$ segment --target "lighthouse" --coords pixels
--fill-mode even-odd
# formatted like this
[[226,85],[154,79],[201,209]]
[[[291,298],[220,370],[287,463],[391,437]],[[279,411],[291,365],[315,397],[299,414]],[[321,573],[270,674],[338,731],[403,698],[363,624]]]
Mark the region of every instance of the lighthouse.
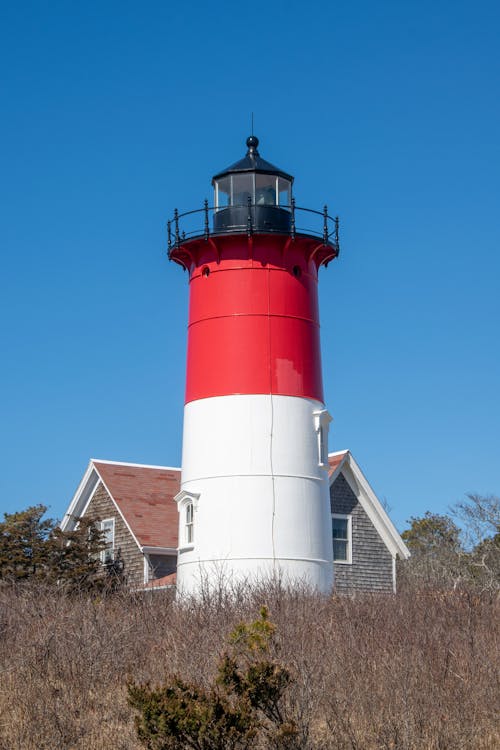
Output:
[[186,269],[189,282],[189,311],[181,489],[176,498],[179,512],[178,590],[187,596],[218,585],[252,584],[277,578],[287,585],[301,584],[327,594],[333,585],[332,533],[328,480],[328,427],[331,419],[323,401],[318,302],[318,271],[338,255],[338,220],[329,216],[326,206],[321,212],[297,206],[292,191],[294,177],[260,157],[258,138],[252,135],[247,140],[246,156],[212,178],[214,197],[212,206],[205,200],[203,208],[174,216],[168,223],[169,258]]

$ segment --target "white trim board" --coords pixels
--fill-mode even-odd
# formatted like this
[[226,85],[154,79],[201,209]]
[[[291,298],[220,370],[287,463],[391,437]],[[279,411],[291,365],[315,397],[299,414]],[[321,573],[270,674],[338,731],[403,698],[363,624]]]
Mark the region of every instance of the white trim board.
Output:
[[327,454],[329,459],[331,457],[343,455],[344,457],[337,467],[332,473],[333,474],[329,477],[329,481],[330,487],[335,480],[341,472],[342,468],[348,457],[350,451],[345,450]]
[[60,528],[64,531],[69,530],[73,531],[78,519],[82,516],[83,508],[87,507],[89,499],[92,497],[99,483],[99,476],[91,460],[76,491],[60,524]]
[[172,556],[177,554],[177,548],[167,547],[157,547],[145,545],[140,550],[145,554]]
[[139,468],[147,468],[152,469],[176,471],[180,472],[182,468],[178,467],[174,467],[158,465],[152,465],[139,463],[125,462],[106,460],[104,459],[92,458],[90,463],[94,462],[122,466],[129,466]]

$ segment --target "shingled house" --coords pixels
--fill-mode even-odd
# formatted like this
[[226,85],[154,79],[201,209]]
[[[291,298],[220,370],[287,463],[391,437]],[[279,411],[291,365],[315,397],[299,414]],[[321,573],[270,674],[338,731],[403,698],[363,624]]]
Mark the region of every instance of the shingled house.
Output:
[[156,580],[175,575],[177,559],[178,521],[177,505],[173,499],[178,492],[180,485],[180,469],[98,460],[92,459],[61,523],[62,530],[72,529],[81,517],[85,516],[99,522],[109,546],[102,557],[115,557],[119,552],[124,563],[124,571],[129,585],[135,588]]
[[[72,529],[82,516],[94,519],[103,529],[108,546],[103,555],[103,561],[121,554],[129,586],[134,587],[174,584],[177,560],[178,534],[178,515],[175,497],[180,489],[181,469],[92,459],[72,500],[61,525],[62,529]],[[329,472],[335,578],[335,590],[339,592],[370,591],[392,592],[396,587],[396,558],[407,559],[409,552],[350,452],[342,451],[329,454]]]
[[407,559],[410,553],[349,450],[329,454],[329,472],[335,578],[334,586],[337,592],[349,592],[357,590],[374,591],[396,591],[396,559]]

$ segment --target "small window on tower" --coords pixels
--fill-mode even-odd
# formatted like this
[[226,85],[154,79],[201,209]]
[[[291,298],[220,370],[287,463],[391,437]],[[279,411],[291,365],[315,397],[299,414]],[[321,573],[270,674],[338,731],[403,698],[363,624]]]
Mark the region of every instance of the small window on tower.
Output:
[[186,544],[194,544],[194,510],[192,502],[188,502],[185,507],[186,520],[185,523],[185,536]]
[[314,412],[315,427],[317,436],[318,454],[318,462],[321,467],[328,470],[328,439],[329,423],[333,420],[327,410]]
[[327,465],[328,461],[328,453],[327,432],[327,428],[321,424],[319,432],[319,456],[320,464]]
[[195,515],[198,509],[199,493],[192,493],[182,490],[174,498],[178,506],[179,518],[179,553],[188,552],[194,548],[195,536]]

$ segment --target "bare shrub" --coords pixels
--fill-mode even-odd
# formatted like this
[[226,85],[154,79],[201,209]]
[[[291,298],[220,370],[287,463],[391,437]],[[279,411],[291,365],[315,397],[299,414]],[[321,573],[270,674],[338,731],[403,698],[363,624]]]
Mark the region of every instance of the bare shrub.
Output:
[[174,673],[207,689],[212,684],[229,635],[240,621],[254,621],[262,605],[266,605],[276,629],[271,654],[290,673],[290,683],[283,697],[287,715],[292,716],[298,732],[298,746],[304,750],[489,750],[499,747],[499,599],[493,592],[422,590],[408,586],[399,594],[323,597],[307,591],[290,591],[278,583],[270,582],[257,589],[248,587],[195,600],[174,601],[168,592],[121,593],[94,598],[86,595],[68,597],[55,589],[31,585],[0,584],[0,750],[139,750],[132,713],[127,703],[126,682],[158,684]]

